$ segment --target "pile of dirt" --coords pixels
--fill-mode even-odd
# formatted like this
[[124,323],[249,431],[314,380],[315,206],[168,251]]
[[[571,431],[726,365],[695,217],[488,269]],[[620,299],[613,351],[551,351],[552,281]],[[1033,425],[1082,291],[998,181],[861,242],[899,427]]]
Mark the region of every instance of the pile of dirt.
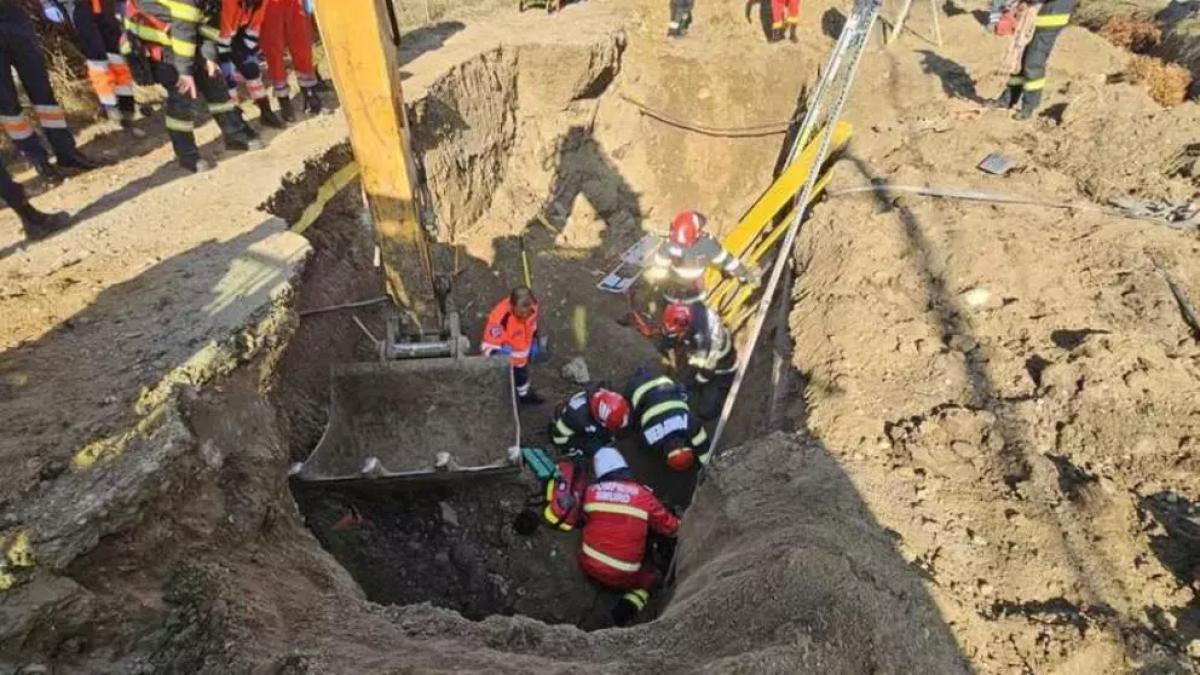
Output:
[[1133,57],[1128,69],[1132,82],[1146,84],[1152,98],[1163,106],[1173,106],[1183,103],[1187,98],[1192,78],[1188,70],[1180,65],[1169,63],[1153,56],[1140,55]]
[[1113,17],[1106,22],[1100,30],[1100,34],[1116,46],[1125,48],[1136,53],[1144,53],[1159,45],[1162,39],[1162,30],[1152,22],[1131,17]]

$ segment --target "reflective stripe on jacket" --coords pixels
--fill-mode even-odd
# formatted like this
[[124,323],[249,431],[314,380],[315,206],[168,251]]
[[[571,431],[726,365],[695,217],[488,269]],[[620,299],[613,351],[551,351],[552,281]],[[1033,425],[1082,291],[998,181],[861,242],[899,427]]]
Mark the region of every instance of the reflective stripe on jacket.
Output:
[[533,311],[529,318],[522,320],[513,315],[509,297],[505,297],[493,308],[486,323],[481,341],[481,353],[491,354],[506,346],[511,349],[511,359],[513,367],[522,367],[527,365],[537,328],[538,307],[536,301],[533,305]]
[[642,568],[648,532],[652,531],[667,536],[675,535],[681,522],[666,509],[649,488],[630,480],[609,480],[590,485],[585,494],[584,505],[585,522],[580,557],[590,559],[590,563],[625,573],[635,573]]

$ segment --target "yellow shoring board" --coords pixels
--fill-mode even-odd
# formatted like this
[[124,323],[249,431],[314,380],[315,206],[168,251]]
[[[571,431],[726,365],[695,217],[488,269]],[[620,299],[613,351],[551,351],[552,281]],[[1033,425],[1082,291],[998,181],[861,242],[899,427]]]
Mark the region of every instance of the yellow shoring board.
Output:
[[[820,148],[820,133],[818,132],[803,150],[750,209],[733,229],[722,238],[722,244],[731,254],[740,258],[747,252],[778,213],[795,197],[807,180]],[[831,156],[845,146],[852,134],[852,124],[839,120],[832,136],[829,151]],[[709,269],[705,278],[706,288],[714,288],[721,280],[721,272]],[[710,305],[716,305],[711,301],[721,299],[710,295]]]

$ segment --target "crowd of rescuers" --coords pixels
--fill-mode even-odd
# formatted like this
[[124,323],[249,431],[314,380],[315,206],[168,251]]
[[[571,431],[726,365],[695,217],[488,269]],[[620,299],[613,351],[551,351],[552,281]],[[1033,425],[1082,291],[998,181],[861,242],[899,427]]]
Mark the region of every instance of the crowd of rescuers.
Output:
[[[603,382],[590,382],[555,406],[548,430],[557,457],[540,477],[545,479],[544,513],[518,519],[517,530],[529,534],[545,521],[561,530],[583,528],[579,562],[584,572],[599,585],[624,593],[612,611],[613,623],[626,626],[646,606],[652,590],[661,583],[673,552],[673,540],[680,526],[679,516],[661,502],[648,487],[636,479],[616,444],[619,439],[634,438],[641,451],[661,460],[671,471],[684,472],[709,464],[711,439],[703,423],[718,418],[737,371],[738,355],[731,335],[718,313],[704,303],[704,273],[711,268],[752,286],[760,283],[760,271],[741,262],[705,231],[706,217],[692,210],[674,217],[667,240],[660,246],[644,276],[666,300],[656,335],[657,347],[670,363],[683,365],[672,369],[649,365],[638,367],[622,388]],[[523,406],[544,403],[531,384],[530,364],[547,350],[538,328],[539,304],[531,288],[519,285],[497,303],[488,316],[481,340],[482,354],[509,356],[517,398]]]

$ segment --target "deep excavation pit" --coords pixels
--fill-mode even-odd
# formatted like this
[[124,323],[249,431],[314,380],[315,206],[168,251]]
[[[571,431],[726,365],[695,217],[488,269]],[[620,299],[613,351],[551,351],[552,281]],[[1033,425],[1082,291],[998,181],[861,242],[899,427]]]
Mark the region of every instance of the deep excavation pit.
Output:
[[[585,355],[593,377],[620,387],[637,366],[659,360],[649,342],[616,322],[628,309],[623,298],[596,291],[597,272],[611,267],[618,252],[660,226],[634,185],[661,180],[670,192],[693,193],[648,153],[620,165],[614,159],[660,143],[669,156],[676,135],[630,117],[631,107],[612,94],[623,65],[624,37],[614,33],[590,44],[497,49],[458,66],[413,107],[414,147],[424,157],[440,219],[445,248],[438,253],[441,264],[461,266],[453,296],[475,345],[489,306],[521,278],[515,244],[522,229],[533,258],[533,284],[545,303],[541,327],[555,342],[552,360],[536,367],[537,385],[548,404],[521,411],[523,440],[528,444],[549,445],[545,428],[555,402],[572,390],[556,373],[571,356]],[[517,474],[446,482],[325,486],[294,481],[293,490],[309,528],[376,603],[400,605],[430,602],[478,620],[493,614],[522,614],[547,622],[602,628],[615,595],[593,588],[574,562],[578,536],[544,530],[529,538],[514,534],[512,522],[538,488],[530,476]],[[335,363],[372,358],[368,342],[344,312],[305,318],[289,346],[280,369],[279,406],[291,426],[292,458],[301,459],[311,450],[325,421],[329,367]],[[311,308],[345,298],[370,296],[380,283],[374,268],[347,266],[371,250],[371,232],[357,222],[358,192],[350,188],[308,234],[318,251],[305,276],[301,305]],[[686,507],[694,487],[694,474],[667,474],[658,458],[643,457],[631,439],[620,445],[641,476],[670,504]],[[686,149],[712,162],[732,151],[749,156],[749,148],[714,142],[710,153],[690,138]],[[378,335],[382,320],[369,309],[355,313]],[[671,209],[690,205],[699,195],[669,201]],[[559,233],[532,222],[542,212]],[[629,125],[643,127],[636,146]],[[768,166],[772,153],[754,159]],[[491,395],[468,390],[460,396]],[[754,146],[778,145],[776,139]]]

